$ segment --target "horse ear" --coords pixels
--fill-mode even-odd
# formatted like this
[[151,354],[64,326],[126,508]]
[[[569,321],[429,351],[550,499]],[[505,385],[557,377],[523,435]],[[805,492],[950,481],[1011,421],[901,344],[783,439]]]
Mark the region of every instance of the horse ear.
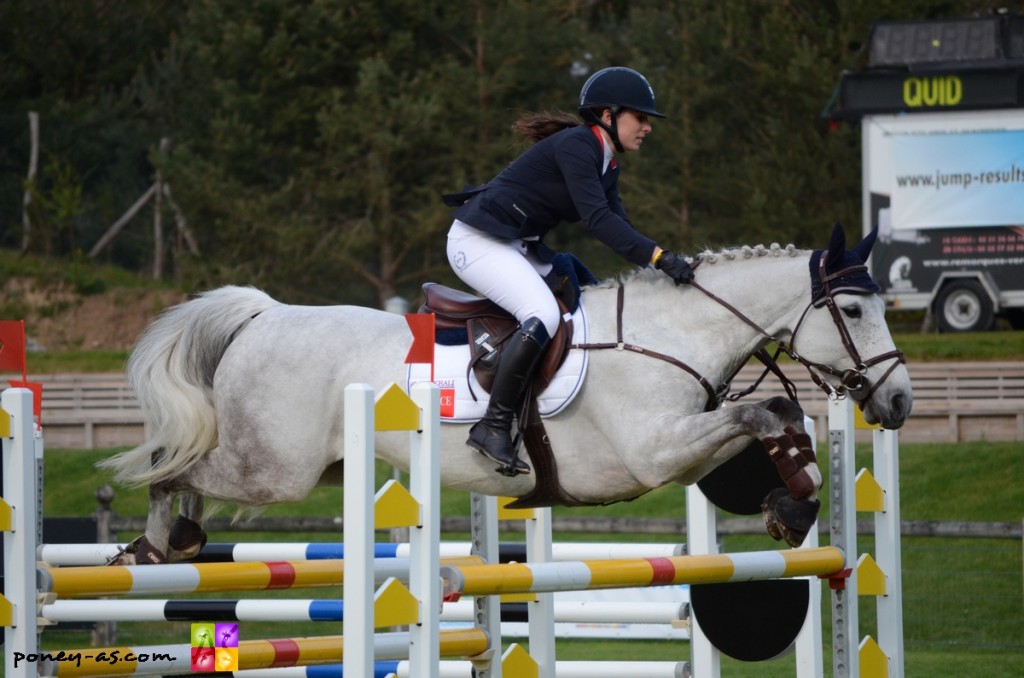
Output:
[[841,223],[837,221],[834,225],[829,244],[826,261],[831,265],[839,262],[846,250],[846,244],[845,235]]
[[864,237],[862,241],[852,248],[852,252],[857,255],[862,262],[866,262],[877,237],[878,232],[878,228],[876,225],[868,235]]

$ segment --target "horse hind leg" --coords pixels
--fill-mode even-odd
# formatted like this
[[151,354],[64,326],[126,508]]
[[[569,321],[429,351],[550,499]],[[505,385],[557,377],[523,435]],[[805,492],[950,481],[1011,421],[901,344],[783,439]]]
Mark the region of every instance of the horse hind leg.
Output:
[[110,561],[108,565],[127,565],[162,564],[167,562],[168,538],[170,527],[170,516],[175,495],[165,484],[158,483],[150,486],[149,491],[150,504],[145,533],[136,539]]
[[203,496],[194,492],[186,492],[181,495],[180,506],[180,512],[170,527],[168,538],[168,547],[167,556],[169,563],[194,558],[207,542],[207,535],[203,529],[202,524],[205,501]]

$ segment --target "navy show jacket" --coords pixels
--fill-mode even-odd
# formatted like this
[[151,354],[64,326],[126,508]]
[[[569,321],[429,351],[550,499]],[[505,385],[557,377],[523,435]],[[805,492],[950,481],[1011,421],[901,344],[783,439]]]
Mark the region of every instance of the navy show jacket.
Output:
[[614,160],[603,175],[604,151],[596,132],[584,124],[557,132],[533,145],[488,183],[444,198],[447,204],[458,207],[454,214],[455,218],[475,228],[500,238],[533,241],[535,250],[542,260],[549,261],[554,253],[541,242],[546,234],[562,222],[584,224],[587,231],[627,260],[639,266],[647,266],[657,243],[638,232],[631,223],[620,199],[617,186],[620,171]]

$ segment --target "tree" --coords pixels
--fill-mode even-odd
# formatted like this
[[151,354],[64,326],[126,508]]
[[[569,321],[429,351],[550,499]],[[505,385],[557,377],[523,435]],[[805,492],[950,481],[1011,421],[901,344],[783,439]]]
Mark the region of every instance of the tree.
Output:
[[[969,15],[964,0],[873,0],[862,2],[801,0],[659,3],[642,0],[506,0],[453,3],[434,0],[196,0],[170,3],[153,0],[11,0],[0,6],[0,245],[16,244],[28,149],[25,111],[41,111],[44,153],[40,163],[63,170],[41,175],[38,205],[74,205],[50,240],[57,254],[91,244],[151,185],[156,169],[171,186],[204,255],[200,260],[175,261],[176,274],[193,287],[249,282],[294,302],[351,302],[380,305],[395,293],[415,298],[422,280],[454,281],[444,256],[444,235],[452,217],[439,196],[490,179],[523,148],[507,128],[523,111],[572,110],[584,78],[604,65],[630,65],[648,76],[669,119],[657,122],[644,152],[623,157],[622,196],[637,227],[668,246],[693,253],[705,246],[778,241],[820,247],[823,231],[838,219],[855,228],[860,219],[859,137],[856,127],[831,128],[819,117],[844,68],[855,68],[873,20]],[[575,226],[552,232],[551,245],[578,253],[600,276],[623,270],[623,261]],[[153,244],[147,228],[120,235],[109,260],[139,268],[149,265]],[[164,136],[174,143],[167,156],[156,151]]]
[[[150,182],[152,169],[146,162],[147,149],[160,141],[137,104],[137,76],[163,49],[180,13],[181,2],[70,0],[54,0],[42,3],[25,0],[10,0],[0,5],[0,144],[0,243],[11,246],[21,242],[21,194],[30,154],[27,113],[34,110],[40,113],[40,165],[61,170],[42,173],[31,189],[38,199],[40,224],[33,241],[39,249],[62,256],[89,245]],[[65,210],[62,219],[46,218],[45,203],[68,205],[70,195],[76,194],[74,213]],[[118,254],[132,262],[132,247],[124,247]]]

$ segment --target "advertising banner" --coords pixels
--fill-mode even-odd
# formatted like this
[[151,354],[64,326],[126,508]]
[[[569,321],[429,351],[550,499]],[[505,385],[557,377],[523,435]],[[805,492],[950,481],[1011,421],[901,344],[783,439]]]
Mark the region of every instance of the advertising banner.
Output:
[[1008,226],[1024,224],[1024,130],[940,134],[918,134],[894,135],[891,140],[893,180],[891,202],[892,209],[891,224],[894,230],[980,226]]

